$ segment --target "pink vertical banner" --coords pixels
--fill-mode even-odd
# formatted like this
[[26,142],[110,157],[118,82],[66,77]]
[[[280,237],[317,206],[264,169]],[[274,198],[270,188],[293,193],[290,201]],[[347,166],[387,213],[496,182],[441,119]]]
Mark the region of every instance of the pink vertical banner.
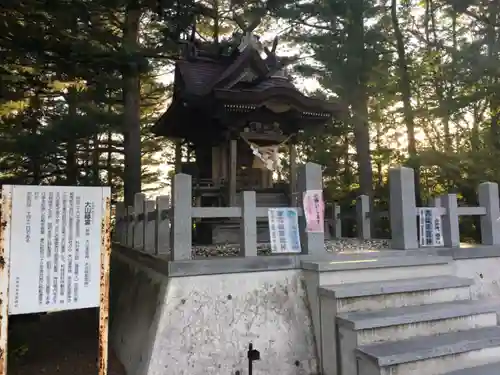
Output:
[[324,233],[324,203],[322,194],[322,190],[307,190],[304,194],[303,199],[303,203],[304,213],[306,221],[306,228],[307,232]]

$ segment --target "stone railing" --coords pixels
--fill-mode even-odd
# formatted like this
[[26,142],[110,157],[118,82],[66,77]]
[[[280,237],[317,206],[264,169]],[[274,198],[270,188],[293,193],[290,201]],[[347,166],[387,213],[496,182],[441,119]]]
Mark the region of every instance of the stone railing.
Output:
[[[390,171],[390,201],[391,211],[372,211],[369,197],[365,195],[357,196],[355,212],[341,212],[340,206],[334,202],[328,209],[330,213],[326,219],[332,229],[332,238],[342,238],[342,220],[355,218],[357,235],[359,239],[367,240],[372,238],[373,221],[381,218],[390,219],[392,210],[400,217],[399,224],[390,222],[393,241],[393,245],[406,249],[415,247],[416,233],[412,228],[416,228],[416,218],[418,214],[414,196],[415,191],[412,181],[414,171],[409,168],[397,168]],[[459,216],[480,216],[482,244],[487,245],[500,245],[500,216],[498,192],[498,184],[489,182],[479,184],[478,191],[479,207],[458,207],[457,194],[447,194],[432,198],[431,207],[440,207],[443,225],[443,239],[445,247],[456,247],[460,245],[459,226]],[[405,228],[405,231],[395,233],[391,226]],[[412,216],[410,212],[416,212]]]
[[[478,192],[479,207],[458,207],[456,194],[448,194],[434,199],[434,206],[440,207],[442,219],[442,234],[445,247],[458,247],[460,243],[459,234],[459,216],[480,216],[481,241],[482,245],[500,245],[500,208],[498,184],[490,182],[484,182],[479,185]],[[413,169],[404,167],[392,169],[389,174],[390,192],[390,208],[389,215],[391,227],[391,244],[393,249],[413,249],[418,247],[417,209],[415,198],[414,173]]]
[[[172,203],[167,196],[156,197],[156,201],[145,200],[144,194],[136,194],[134,205],[126,208],[121,202],[116,205],[116,225],[114,241],[122,245],[159,256],[169,255],[171,260],[188,260],[193,258],[192,231],[194,218],[238,218],[241,222],[239,257],[251,257],[257,255],[257,218],[267,218],[268,207],[256,207],[256,194],[252,191],[243,191],[241,203],[238,207],[193,207],[191,175],[177,174],[173,181],[173,196]],[[417,221],[418,211],[415,200],[415,190],[412,169],[403,167],[391,169],[389,174],[390,194],[390,210],[386,212],[370,212],[369,196],[358,196],[356,207],[356,218],[358,239],[371,239],[372,220],[379,218],[390,218],[391,236],[391,248],[396,249],[415,249],[419,247]],[[445,247],[458,247],[460,243],[459,230],[459,216],[480,216],[482,245],[500,245],[500,207],[497,183],[486,182],[479,185],[478,192],[479,207],[458,207],[456,194],[449,194],[434,198],[433,207],[439,207],[442,218],[442,234]],[[299,168],[297,179],[298,197],[306,190],[317,190],[322,188],[322,175],[320,165],[308,163]],[[305,231],[305,221],[299,208],[299,228],[303,254],[315,254],[324,253],[324,233],[309,233]],[[332,225],[334,238],[340,238],[342,218],[338,204],[333,206],[333,218],[326,218]]]
[[[256,207],[256,193],[252,191],[243,191],[240,207],[193,207],[192,186],[191,176],[186,174],[178,174],[174,176],[172,189],[173,197],[171,207],[169,198],[165,196],[159,197],[154,201],[145,200],[144,194],[136,194],[134,205],[126,208],[121,202],[116,205],[116,220],[114,238],[115,242],[142,251],[161,256],[169,254],[171,260],[188,260],[193,258],[193,248],[192,239],[193,219],[202,218],[239,218],[241,231],[239,249],[239,256],[244,257],[257,256],[257,219],[268,217],[268,207]],[[297,184],[299,192],[322,189],[322,177],[321,166],[313,163],[307,163],[299,168]],[[324,234],[307,232],[301,208],[297,208],[299,213],[299,225],[302,253],[307,254],[324,252]]]

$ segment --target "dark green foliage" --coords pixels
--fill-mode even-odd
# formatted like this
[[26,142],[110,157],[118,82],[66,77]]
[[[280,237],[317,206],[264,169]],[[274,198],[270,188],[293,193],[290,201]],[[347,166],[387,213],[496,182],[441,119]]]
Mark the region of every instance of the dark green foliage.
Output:
[[[175,29],[177,39],[181,30],[186,30],[193,18],[192,11],[193,3],[171,1],[136,3],[142,13],[139,48],[130,49],[123,41],[124,18],[131,2],[115,0],[78,0],[69,2],[61,0],[29,0],[21,2],[6,2],[0,10],[0,148],[1,182],[45,184],[112,184],[116,194],[121,194],[124,164],[123,125],[124,108],[122,75],[134,71],[140,75],[141,87],[142,155],[143,163],[142,184],[147,188],[149,184],[158,182],[161,171],[157,171],[157,155],[165,146],[164,141],[152,139],[149,130],[168,98],[168,88],[155,79],[169,69],[171,57],[177,54],[177,40],[168,32]],[[161,12],[160,18],[154,12]]]
[[[280,47],[288,44],[299,57],[289,69],[298,79],[315,78],[320,87],[313,94],[342,103],[347,109],[338,120],[319,130],[306,129],[300,136],[299,157],[323,164],[327,199],[341,201],[344,210],[350,208],[359,192],[372,194],[376,208],[388,209],[387,170],[398,164],[420,165],[421,200],[449,191],[458,193],[461,204],[475,205],[477,185],[484,180],[500,181],[500,170],[497,166],[500,155],[500,15],[499,1],[401,0],[396,3],[396,18],[403,43],[408,77],[403,77],[397,45],[397,35],[390,1],[366,0],[245,1],[103,0],[9,0],[1,3],[0,11],[0,183],[113,184],[115,194],[122,194],[126,151],[125,105],[124,78],[139,74],[141,154],[133,157],[142,159],[142,186],[147,189],[166,181],[157,168],[159,161],[170,160],[173,148],[166,141],[153,138],[148,129],[164,108],[172,87],[158,81],[157,76],[171,77],[172,61],[180,52],[179,40],[188,38],[196,21],[199,36],[209,42],[219,41],[219,48],[227,48],[227,40],[234,33],[241,33],[234,19],[236,13],[246,28],[260,19],[256,32],[263,36],[268,27],[280,34]],[[124,41],[124,22],[128,13],[135,10],[141,13],[139,41]],[[464,239],[477,239],[474,220],[463,219]],[[416,153],[409,152],[408,131],[412,126],[415,132]],[[402,103],[405,99],[410,106],[405,113]],[[413,117],[411,126],[405,121]],[[410,89],[402,92],[405,83]]]

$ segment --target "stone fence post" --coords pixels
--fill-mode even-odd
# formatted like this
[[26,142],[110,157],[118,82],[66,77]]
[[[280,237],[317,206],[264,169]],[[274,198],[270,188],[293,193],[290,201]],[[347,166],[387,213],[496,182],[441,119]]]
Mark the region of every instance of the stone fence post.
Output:
[[414,179],[414,173],[413,169],[404,167],[390,169],[389,174],[390,196],[390,221],[392,242],[392,248],[404,250],[418,248],[417,220]]
[[500,245],[500,208],[498,183],[484,182],[479,185],[478,194],[479,205],[485,208],[487,214],[480,216],[481,243],[484,245]]
[[143,233],[144,243],[143,250],[148,253],[152,254],[155,252],[156,222],[155,224],[156,219],[155,214],[156,209],[156,205],[154,200],[148,200],[144,202],[144,207],[143,211],[144,213],[144,220]]
[[370,200],[369,196],[365,195],[361,195],[357,197],[356,204],[356,214],[357,232],[358,238],[363,240],[367,240],[371,238],[371,227],[370,204]]
[[240,256],[244,257],[257,256],[257,222],[256,199],[256,191],[245,191],[242,193],[241,206],[240,237]]
[[127,234],[125,246],[132,248],[133,246],[134,231],[135,219],[134,207],[132,206],[128,206],[127,209],[127,214],[126,212],[127,220],[126,224],[127,226]]
[[133,241],[133,249],[143,250],[144,242],[144,230],[145,220],[144,213],[145,195],[142,193],[136,193],[134,197],[134,218]]
[[190,175],[180,173],[175,175],[173,179],[172,222],[172,237],[171,260],[190,260],[192,256],[192,179]]
[[446,210],[442,218],[442,227],[443,245],[446,247],[460,247],[459,220],[458,211],[457,194],[447,194],[440,197],[439,201],[442,207]]
[[[309,162],[300,166],[299,165],[297,177],[298,197],[299,207],[303,207],[303,195],[308,190],[323,190],[322,175],[322,170],[320,165]],[[319,255],[325,253],[324,240],[324,233],[315,233],[307,232],[305,213],[299,217],[299,226],[302,250],[303,254]]]
[[336,203],[334,203],[333,210],[334,231],[334,238],[338,239],[342,237],[342,227],[341,210],[340,206]]
[[170,224],[170,196],[160,196],[156,198],[156,207],[155,230],[156,235],[155,238],[155,251],[156,255],[165,255],[169,253],[171,248],[171,239],[170,235],[171,231]]
[[126,243],[126,213],[125,206],[123,202],[117,202],[115,206],[115,233],[114,241],[122,245]]

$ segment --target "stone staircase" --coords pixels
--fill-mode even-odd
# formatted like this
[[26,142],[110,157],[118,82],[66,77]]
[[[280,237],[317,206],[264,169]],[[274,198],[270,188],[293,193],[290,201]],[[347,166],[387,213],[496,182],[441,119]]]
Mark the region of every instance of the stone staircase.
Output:
[[386,256],[365,255],[345,256],[328,262],[303,262],[305,278],[323,371],[323,375],[500,375],[500,329],[497,325],[497,314],[500,310],[498,301],[472,301],[470,287],[474,281],[454,276],[451,259],[445,257],[396,255]]

